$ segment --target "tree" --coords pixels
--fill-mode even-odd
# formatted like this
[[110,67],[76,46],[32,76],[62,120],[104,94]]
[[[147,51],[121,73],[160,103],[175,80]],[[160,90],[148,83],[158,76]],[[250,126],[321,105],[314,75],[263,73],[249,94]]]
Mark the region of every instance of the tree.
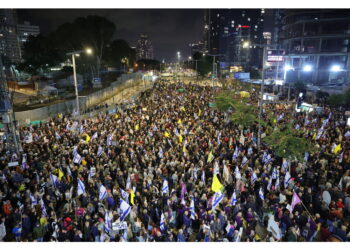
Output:
[[130,47],[128,43],[124,40],[120,39],[116,40],[114,40],[105,50],[105,61],[109,66],[116,67],[121,67],[122,65],[122,59],[124,58],[128,58],[128,66],[130,66],[134,65],[136,56],[136,51]]
[[136,62],[138,66],[138,69],[149,70],[159,70],[160,68],[160,61],[152,59],[141,59]]
[[298,81],[294,83],[294,88],[296,89],[297,93],[304,92],[304,91],[306,87],[305,83],[301,81]]
[[[195,52],[192,57],[194,60],[198,60],[197,62],[197,66],[198,74],[202,76],[204,76],[208,74],[208,73],[212,71],[212,59],[208,56],[203,56],[203,54],[199,52]],[[193,69],[196,69],[196,63],[193,63],[192,66]]]

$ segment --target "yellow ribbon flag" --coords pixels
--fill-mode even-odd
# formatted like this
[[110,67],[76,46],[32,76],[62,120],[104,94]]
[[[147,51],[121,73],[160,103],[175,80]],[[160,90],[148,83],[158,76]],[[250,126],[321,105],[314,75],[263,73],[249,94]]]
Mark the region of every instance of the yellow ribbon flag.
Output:
[[165,131],[164,136],[168,138],[169,137],[170,137],[169,133],[167,131],[166,133]]
[[61,179],[64,175],[62,171],[59,169],[58,170],[58,179],[61,180]]
[[210,163],[214,158],[213,153],[212,155],[212,151],[211,151],[208,156],[207,163]]
[[213,190],[211,191],[217,192],[222,190],[223,189],[223,185],[222,185],[217,177],[217,175],[214,175],[211,188]]
[[179,124],[183,123],[182,122],[180,118],[177,122]]
[[118,114],[115,114],[115,117],[116,119],[120,117],[119,116]]
[[201,114],[201,109],[199,109],[198,116],[202,115]]
[[87,165],[87,162],[84,160],[82,160],[82,165],[85,166]]
[[182,111],[186,111],[186,110],[183,106],[179,109]]
[[182,135],[177,136],[179,137],[179,142],[182,143],[183,139]]
[[335,147],[334,152],[336,154],[340,151],[342,150],[341,145],[340,143]]
[[277,120],[275,118],[273,122],[274,122],[275,125],[277,122]]
[[91,138],[88,134],[84,134],[86,135],[86,140],[84,141],[89,142]]
[[135,194],[133,190],[131,188],[130,190],[130,202],[133,206],[134,204],[134,200]]
[[312,138],[312,140],[316,139],[316,132],[315,132]]
[[139,129],[139,125],[137,123],[135,126],[135,131],[138,131]]

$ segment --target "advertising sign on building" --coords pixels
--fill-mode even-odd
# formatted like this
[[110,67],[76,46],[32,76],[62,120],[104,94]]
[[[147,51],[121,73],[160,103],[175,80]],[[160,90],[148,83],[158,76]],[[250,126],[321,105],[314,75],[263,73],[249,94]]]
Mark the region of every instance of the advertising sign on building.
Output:
[[267,62],[283,62],[285,54],[285,51],[283,50],[267,50]]
[[237,79],[250,79],[250,73],[244,72],[236,72],[238,73],[234,73],[234,78]]

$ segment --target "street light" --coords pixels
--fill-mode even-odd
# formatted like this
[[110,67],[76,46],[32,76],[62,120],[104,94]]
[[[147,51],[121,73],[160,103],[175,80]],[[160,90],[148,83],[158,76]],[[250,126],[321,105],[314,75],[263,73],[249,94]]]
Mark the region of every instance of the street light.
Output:
[[340,66],[338,65],[333,65],[330,69],[330,71],[334,72],[338,72],[342,70]]
[[[287,72],[291,70],[293,70],[295,69],[291,66],[287,64],[287,65],[284,66],[284,83],[285,85],[286,81]],[[288,90],[288,102],[290,99],[290,87],[291,87],[289,83]]]
[[75,88],[76,100],[76,105],[77,115],[79,118],[80,114],[79,101],[77,82],[76,69],[75,57],[78,56],[79,58],[80,54],[81,53],[85,53],[89,55],[91,55],[93,51],[92,50],[91,48],[87,48],[84,50],[77,51],[66,53],[66,55],[70,55],[72,56],[73,72],[74,84]]
[[312,71],[312,66],[310,65],[306,65],[303,67],[303,71],[308,72]]

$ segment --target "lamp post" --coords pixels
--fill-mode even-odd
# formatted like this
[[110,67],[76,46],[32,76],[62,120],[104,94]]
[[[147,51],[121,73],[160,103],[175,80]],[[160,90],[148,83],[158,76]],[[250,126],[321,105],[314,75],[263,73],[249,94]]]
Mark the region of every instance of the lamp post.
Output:
[[177,71],[178,81],[180,79],[179,75],[180,69],[180,61],[181,55],[179,50],[177,53],[178,64],[177,67]]
[[76,100],[76,105],[77,115],[79,118],[80,114],[79,99],[78,92],[76,70],[75,56],[79,56],[81,52],[82,53],[85,53],[89,55],[93,54],[92,53],[92,49],[88,48],[87,49],[78,51],[71,52],[67,53],[67,55],[71,55],[72,57],[73,70],[73,74],[75,90]]
[[271,45],[267,44],[251,44],[247,41],[243,43],[243,48],[249,48],[251,45],[256,46],[263,47],[262,69],[262,79],[260,95],[259,110],[258,129],[258,150],[260,150],[261,146],[261,124],[263,105],[263,93],[264,89],[265,71],[266,52],[267,47]]
[[[284,66],[284,85],[286,82],[287,72],[294,69],[294,68],[287,64],[287,65]],[[288,103],[290,100],[290,85],[289,83],[288,90]]]

